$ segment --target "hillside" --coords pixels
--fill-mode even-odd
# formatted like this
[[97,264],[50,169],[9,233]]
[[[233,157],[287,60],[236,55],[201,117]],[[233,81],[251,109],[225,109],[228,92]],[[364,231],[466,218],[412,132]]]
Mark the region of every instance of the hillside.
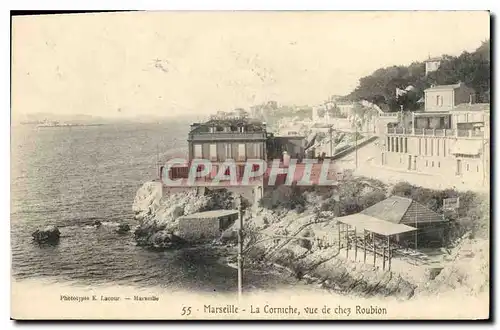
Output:
[[[478,102],[490,103],[490,40],[485,41],[472,53],[464,52],[457,57],[447,55],[443,55],[443,60],[438,70],[425,75],[425,66],[423,62],[415,62],[407,66],[395,66],[378,69],[370,75],[360,79],[358,87],[344,98],[351,101],[367,100],[380,106],[395,111],[402,105],[409,110],[416,110],[419,106],[417,102],[423,95],[423,90],[433,85],[453,84],[461,81],[476,90]],[[410,85],[414,86],[416,90],[405,97],[397,100],[395,94],[396,88],[403,89]]]

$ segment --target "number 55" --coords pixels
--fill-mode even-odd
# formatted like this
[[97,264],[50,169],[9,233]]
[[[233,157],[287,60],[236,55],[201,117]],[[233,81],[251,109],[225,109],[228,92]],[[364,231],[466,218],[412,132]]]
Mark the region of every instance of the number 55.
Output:
[[182,316],[186,315],[190,315],[191,313],[191,307],[183,307],[182,310],[182,314],[181,314]]

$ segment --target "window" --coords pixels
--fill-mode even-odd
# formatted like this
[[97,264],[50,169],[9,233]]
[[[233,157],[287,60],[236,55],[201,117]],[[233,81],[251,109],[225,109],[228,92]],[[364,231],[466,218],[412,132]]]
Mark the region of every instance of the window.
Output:
[[437,156],[439,156],[440,144],[440,140],[436,140],[437,144],[436,142],[436,152]]
[[418,140],[418,154],[420,155],[422,154],[421,150],[422,152],[421,144],[422,140],[421,142],[422,139],[420,137]]
[[426,160],[426,167],[428,167],[428,160]]
[[428,139],[426,138],[424,138],[424,152],[426,156],[428,153],[428,148],[427,143]]
[[387,137],[387,146],[386,147],[387,151],[390,151],[390,137]]
[[202,145],[200,144],[195,144],[194,147],[194,158],[202,158]]
[[404,152],[407,153],[408,151],[408,141],[406,137],[405,136],[404,141],[405,145]]
[[434,139],[430,139],[430,155],[433,156],[433,151],[434,147],[433,149],[434,143]]
[[210,144],[209,147],[209,156],[210,160],[217,160],[217,149],[216,144]]
[[402,152],[404,152],[403,149],[403,142],[404,142],[402,137],[399,139],[400,143],[400,152],[404,153]]
[[446,156],[446,139],[443,139],[443,156]]
[[258,159],[259,158],[261,158],[260,153],[259,143],[254,143],[253,148],[254,146],[254,157]]
[[479,166],[477,166],[477,172],[479,172]]
[[232,145],[231,143],[227,143],[226,145],[225,143],[226,155],[226,159],[231,159],[232,157]]
[[468,172],[469,170],[469,164],[466,164],[466,168]]
[[431,166],[434,167],[434,161],[432,161]]
[[439,165],[436,167],[440,168],[440,163],[439,160],[437,165]]
[[239,144],[238,147],[238,160],[243,161],[246,159],[246,149],[245,144]]
[[443,97],[441,95],[437,95],[436,98],[436,106],[442,106],[443,104]]
[[395,151],[398,152],[399,152],[399,140],[398,142],[399,138],[396,137],[395,140],[396,138],[395,143],[395,148],[396,146]]

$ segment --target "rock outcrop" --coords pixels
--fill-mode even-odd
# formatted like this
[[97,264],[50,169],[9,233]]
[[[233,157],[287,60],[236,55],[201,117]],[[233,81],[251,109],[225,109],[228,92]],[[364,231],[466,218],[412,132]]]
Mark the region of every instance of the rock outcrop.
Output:
[[180,248],[186,246],[187,242],[173,233],[171,230],[168,230],[163,227],[159,227],[154,225],[143,224],[136,229],[134,233],[135,238],[138,246],[142,246],[150,248],[157,250],[164,250],[169,249]]
[[445,293],[448,291],[459,291],[464,295],[477,295],[488,291],[490,286],[489,271],[489,241],[485,239],[471,239],[464,236],[455,248],[451,251],[449,259],[440,272],[435,276],[433,280],[418,288],[418,293],[425,295],[433,295]]
[[58,228],[55,226],[51,225],[41,229],[37,229],[32,235],[33,238],[36,242],[41,243],[56,243],[59,241],[60,237],[60,232]]
[[116,230],[117,233],[122,234],[126,233],[130,231],[130,226],[127,224],[121,224],[117,227],[119,228]]
[[205,189],[191,188],[187,188],[181,191],[169,193],[162,197],[161,187],[161,183],[157,182],[146,182],[138,191],[134,200],[133,209],[135,213],[135,219],[139,222],[139,226],[134,233],[138,245],[161,249],[168,248],[174,248],[185,244],[184,240],[175,234],[178,226],[178,218],[182,216],[204,211],[222,209],[234,209],[232,194],[225,190],[210,191]]

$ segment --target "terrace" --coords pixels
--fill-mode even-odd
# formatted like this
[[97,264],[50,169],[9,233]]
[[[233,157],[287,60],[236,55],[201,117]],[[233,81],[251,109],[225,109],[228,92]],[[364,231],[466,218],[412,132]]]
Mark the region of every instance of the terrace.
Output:
[[401,128],[387,128],[387,135],[423,136],[446,137],[454,137],[477,138],[484,138],[484,132],[479,130],[472,130],[450,129],[441,129],[415,128],[411,129]]
[[196,123],[191,126],[191,130],[188,136],[188,141],[196,140],[199,141],[246,140],[265,140],[267,136],[266,133],[266,126],[264,123],[241,118],[234,118],[232,119],[212,119],[205,123]]

